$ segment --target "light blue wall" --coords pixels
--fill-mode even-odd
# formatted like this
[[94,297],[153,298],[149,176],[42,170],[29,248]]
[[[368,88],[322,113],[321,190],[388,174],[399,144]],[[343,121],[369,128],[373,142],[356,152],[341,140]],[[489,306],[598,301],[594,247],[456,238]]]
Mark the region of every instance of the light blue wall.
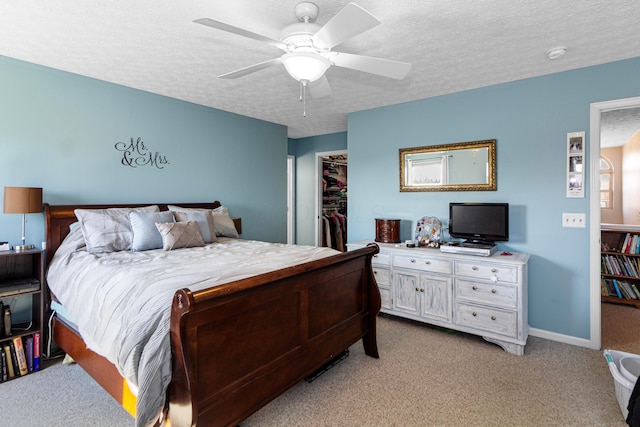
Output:
[[315,194],[316,153],[343,150],[347,150],[347,132],[336,133],[297,139],[291,139],[289,145],[289,154],[296,156],[296,244],[315,245],[315,219],[317,215],[316,208]]
[[[629,60],[469,91],[398,105],[350,114],[348,120],[349,190],[348,220],[350,241],[375,237],[375,217],[402,218],[401,239],[411,238],[413,222],[425,215],[436,216],[448,223],[448,202],[510,202],[510,241],[500,249],[531,254],[529,269],[529,322],[531,327],[576,337],[588,339],[590,334],[589,291],[589,229],[561,228],[562,212],[589,213],[589,198],[566,199],[566,136],[567,132],[586,131],[588,144],[590,103],[640,95],[640,57]],[[398,148],[479,140],[497,139],[497,192],[441,192],[399,193]]]
[[[286,166],[287,142],[286,127],[112,84],[0,56],[0,192],[7,186],[36,186],[44,188],[44,201],[52,204],[77,203],[182,202],[219,200],[228,207],[232,216],[243,217],[243,237],[269,241],[286,242]],[[162,170],[152,166],[129,167],[122,164],[123,153],[115,149],[115,143],[141,137],[148,149],[165,157],[169,163]],[[13,245],[20,243],[21,216],[0,214],[0,240],[7,240]],[[39,245],[44,236],[43,216],[28,214],[27,241]]]

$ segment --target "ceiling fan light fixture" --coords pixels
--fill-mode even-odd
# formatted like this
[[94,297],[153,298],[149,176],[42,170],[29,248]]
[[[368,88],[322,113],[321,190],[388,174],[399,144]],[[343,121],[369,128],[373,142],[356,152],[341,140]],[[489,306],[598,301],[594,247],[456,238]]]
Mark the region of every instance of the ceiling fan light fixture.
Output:
[[305,81],[312,82],[317,80],[322,77],[328,68],[333,64],[322,56],[314,53],[304,52],[293,52],[282,55],[281,59],[287,71],[292,77],[298,81]]

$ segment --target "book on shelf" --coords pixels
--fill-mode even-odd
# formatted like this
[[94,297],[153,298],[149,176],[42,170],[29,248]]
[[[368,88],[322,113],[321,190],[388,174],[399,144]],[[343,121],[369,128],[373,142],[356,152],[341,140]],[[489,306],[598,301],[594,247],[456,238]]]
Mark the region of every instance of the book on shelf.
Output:
[[41,337],[39,332],[35,332],[33,336],[33,370],[35,371],[39,371],[40,369],[40,347],[41,349],[40,341]]
[[28,372],[30,373],[34,371],[33,366],[33,344],[34,340],[32,336],[29,336],[24,339],[26,357]]
[[21,375],[18,360],[16,353],[16,349],[13,340],[9,341],[9,345],[11,354],[12,364],[14,375],[17,377]]
[[616,280],[614,279],[612,279],[612,280],[616,294],[618,298],[622,298],[622,294]]
[[[640,235],[636,234],[626,233],[619,244],[620,248],[618,252],[626,254],[640,254]],[[606,243],[603,247],[603,251],[615,251],[615,249],[610,249]]]
[[4,347],[0,346],[0,381],[4,382],[8,380],[7,360],[5,354]]
[[22,339],[21,337],[15,337],[12,341],[14,345],[15,349],[16,358],[18,366],[19,371],[21,376],[26,375],[29,373],[27,365],[26,356]]
[[10,347],[8,343],[3,346],[6,360],[7,374],[7,379],[11,379],[15,377],[15,373],[13,368],[13,364],[12,360]]

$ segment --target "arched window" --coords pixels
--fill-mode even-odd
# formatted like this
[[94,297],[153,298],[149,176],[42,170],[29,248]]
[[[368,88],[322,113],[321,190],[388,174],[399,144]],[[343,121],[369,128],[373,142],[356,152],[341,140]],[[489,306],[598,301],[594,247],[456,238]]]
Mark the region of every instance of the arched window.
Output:
[[600,159],[600,208],[611,209],[613,208],[613,168],[611,162],[602,156]]

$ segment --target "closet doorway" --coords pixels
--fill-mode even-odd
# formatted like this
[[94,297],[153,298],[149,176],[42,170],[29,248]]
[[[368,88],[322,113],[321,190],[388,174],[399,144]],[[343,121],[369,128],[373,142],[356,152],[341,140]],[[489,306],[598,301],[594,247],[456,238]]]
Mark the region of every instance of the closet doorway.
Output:
[[315,240],[316,246],[330,247],[345,252],[347,241],[347,193],[348,171],[348,158],[346,149],[341,151],[323,152],[316,153],[316,227]]

